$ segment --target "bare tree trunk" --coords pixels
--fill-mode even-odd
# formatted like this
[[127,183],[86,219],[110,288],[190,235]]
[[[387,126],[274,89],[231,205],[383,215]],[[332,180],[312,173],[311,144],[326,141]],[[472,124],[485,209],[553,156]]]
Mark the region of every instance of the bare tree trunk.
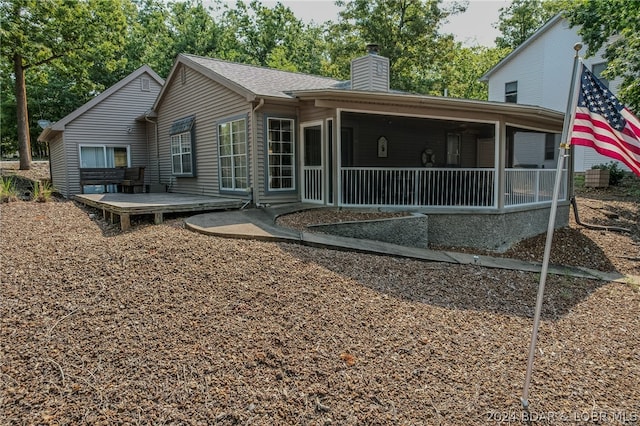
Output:
[[26,90],[26,86],[22,56],[16,53],[13,58],[15,79],[15,90],[17,110],[17,128],[19,151],[20,163],[19,170],[29,170],[31,167],[31,149],[28,114]]

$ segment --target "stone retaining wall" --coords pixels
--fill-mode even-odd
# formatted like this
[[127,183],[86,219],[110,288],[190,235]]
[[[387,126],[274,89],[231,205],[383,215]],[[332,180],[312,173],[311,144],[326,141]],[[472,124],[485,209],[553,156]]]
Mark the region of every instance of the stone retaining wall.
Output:
[[428,217],[422,214],[415,213],[410,216],[362,221],[356,221],[314,225],[309,226],[310,230],[339,236],[379,241],[411,247],[428,248],[428,238],[429,232],[428,221]]

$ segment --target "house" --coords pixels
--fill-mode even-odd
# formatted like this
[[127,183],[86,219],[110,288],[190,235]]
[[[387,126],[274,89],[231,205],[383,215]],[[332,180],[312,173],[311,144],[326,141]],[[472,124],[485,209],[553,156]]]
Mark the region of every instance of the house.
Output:
[[[258,207],[287,203],[313,203],[320,206],[418,211],[428,215],[428,236],[430,243],[501,250],[520,240],[546,231],[556,167],[533,168],[534,159],[517,157],[517,143],[524,139],[543,150],[551,146],[550,159],[556,158],[565,114],[540,106],[437,97],[394,91],[389,86],[389,62],[371,45],[368,53],[352,61],[349,82],[184,54],[179,54],[165,83],[147,67],[141,68],[71,114],[46,128],[39,138],[50,142],[53,183],[66,197],[80,192],[78,173],[80,167],[144,166],[147,187],[163,187],[171,193],[235,200]],[[568,224],[570,182],[564,181],[555,226]]]
[[[150,162],[148,145],[151,141],[148,137],[147,126],[151,126],[144,115],[150,109],[157,97],[164,82],[150,67],[144,65],[82,106],[56,122],[47,126],[37,139],[49,143],[52,184],[65,198],[81,192],[79,167],[128,167],[137,166],[144,167]],[[83,188],[87,193],[100,188]]]
[[[431,243],[502,249],[521,239],[546,231],[555,167],[529,168],[535,160],[515,156],[516,141],[527,139],[540,148],[549,149],[550,162],[556,157],[565,114],[538,106],[426,96],[389,90],[389,61],[372,49],[364,56],[353,60],[351,81],[342,81],[180,53],[147,118],[157,123],[151,131],[147,164],[148,176],[167,186],[169,192],[238,198],[259,207],[274,204],[302,202],[324,206],[414,210],[429,214],[429,236]],[[567,185],[565,181],[556,225],[568,224]]]
[[[577,43],[583,43],[578,33],[578,27],[571,28],[567,20],[559,14],[548,21],[524,42],[501,61],[483,75],[480,80],[488,83],[490,101],[500,101],[540,106],[565,113],[567,108],[575,51],[573,47]],[[551,152],[553,148],[550,142],[542,150],[530,144],[527,138],[515,142],[514,151],[516,162],[525,157],[535,167],[555,167]],[[601,155],[591,148],[576,145],[572,150],[574,171],[582,172],[596,165],[610,162],[612,159]],[[606,67],[606,61],[603,57],[604,50],[602,48],[595,56],[582,60],[598,78]],[[617,79],[610,82],[603,80],[616,95],[621,81]],[[617,162],[622,169],[628,170],[627,165]],[[582,53],[587,50],[584,46]]]

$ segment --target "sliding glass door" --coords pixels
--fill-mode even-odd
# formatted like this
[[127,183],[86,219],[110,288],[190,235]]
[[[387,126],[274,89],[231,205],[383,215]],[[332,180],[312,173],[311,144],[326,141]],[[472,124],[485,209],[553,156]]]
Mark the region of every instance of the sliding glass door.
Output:
[[[80,145],[79,149],[80,159],[80,168],[98,168],[129,167],[129,150],[127,146],[87,145]],[[84,193],[96,193],[111,192],[117,192],[117,185],[107,185],[106,187],[102,185],[87,185],[84,189]]]

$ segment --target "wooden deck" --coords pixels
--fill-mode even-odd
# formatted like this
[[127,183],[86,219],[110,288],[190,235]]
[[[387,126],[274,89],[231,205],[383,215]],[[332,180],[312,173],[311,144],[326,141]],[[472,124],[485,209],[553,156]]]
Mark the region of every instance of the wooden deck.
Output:
[[232,209],[238,209],[247,201],[238,199],[169,193],[141,193],[137,194],[115,193],[106,193],[104,194],[78,194],[74,196],[75,200],[86,205],[101,209],[105,218],[109,218],[114,224],[119,219],[122,231],[130,228],[130,219],[131,215],[154,214],[154,220],[156,224],[162,223],[164,213],[199,212]]

